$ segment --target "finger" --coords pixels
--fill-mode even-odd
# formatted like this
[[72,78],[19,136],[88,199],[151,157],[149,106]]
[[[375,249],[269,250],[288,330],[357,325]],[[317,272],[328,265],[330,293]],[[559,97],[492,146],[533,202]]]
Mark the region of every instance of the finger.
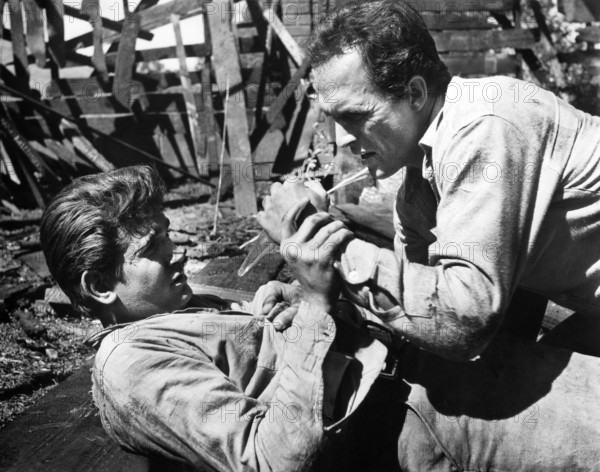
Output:
[[333,259],[337,258],[342,251],[346,244],[355,237],[354,233],[346,228],[342,228],[337,231],[329,236],[329,237],[323,244],[320,248],[325,257]]
[[312,239],[317,232],[324,226],[332,222],[333,218],[331,215],[325,212],[318,212],[307,217],[300,226],[294,237],[294,242],[299,243],[303,243]]
[[315,246],[320,246],[326,242],[333,234],[339,231],[345,227],[344,223],[338,220],[334,220],[333,222],[326,224],[319,229],[312,238],[311,241]]
[[264,210],[268,210],[271,208],[272,204],[272,199],[270,195],[266,195],[268,196],[263,197],[262,202],[262,206]]
[[290,305],[290,304],[284,301],[279,301],[281,302],[276,303],[266,315],[266,319],[273,321],[280,313],[287,309]]
[[280,313],[273,321],[274,328],[278,331],[283,331],[292,325],[293,320],[297,313],[298,309],[298,305],[292,305]]
[[289,238],[296,232],[295,223],[298,216],[308,203],[309,202],[309,198],[304,198],[299,201],[293,205],[287,210],[282,219],[282,224],[281,235],[282,241]]

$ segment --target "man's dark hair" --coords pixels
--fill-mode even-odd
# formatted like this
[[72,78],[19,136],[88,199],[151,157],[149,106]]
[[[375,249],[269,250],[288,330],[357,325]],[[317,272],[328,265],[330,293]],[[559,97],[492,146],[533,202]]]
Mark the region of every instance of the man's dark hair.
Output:
[[162,210],[165,187],[159,176],[152,168],[145,166],[132,166],[108,172],[81,177],[75,180],[52,199],[42,216],[40,232],[41,243],[48,267],[55,280],[70,299],[75,309],[89,315],[93,307],[93,299],[86,294],[81,285],[81,278],[84,271],[89,270],[97,271],[109,287],[122,280],[122,270],[125,252],[132,236],[145,234],[151,227],[151,218]]
[[420,14],[411,6],[399,0],[381,0],[375,1],[349,3],[334,10],[322,20],[309,40],[306,47],[315,68],[355,48],[360,52],[368,76],[373,85],[386,96],[400,99],[406,95],[408,83],[413,76],[420,74],[426,81],[431,94],[445,93],[451,77],[446,65],[441,61],[434,42]]

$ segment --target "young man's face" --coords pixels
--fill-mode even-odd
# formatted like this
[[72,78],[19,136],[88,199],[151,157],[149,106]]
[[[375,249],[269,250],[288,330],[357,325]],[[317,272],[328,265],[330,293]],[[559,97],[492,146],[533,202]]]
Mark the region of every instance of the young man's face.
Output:
[[379,179],[389,177],[405,165],[422,166],[423,152],[417,144],[427,128],[423,126],[422,114],[412,106],[409,99],[395,99],[385,98],[375,90],[366,74],[360,53],[354,49],[334,58],[315,69],[315,87],[318,93],[318,101],[324,112],[336,121],[336,139],[338,146],[348,146],[353,153],[361,156],[363,164],[368,167],[372,175]]
[[174,253],[175,246],[168,236],[168,230],[169,220],[161,213],[152,218],[153,224],[150,232],[140,237],[133,237],[124,256],[123,275],[124,281],[117,283],[113,290],[117,294],[119,301],[116,314],[117,322],[122,322],[138,320],[160,313],[170,312],[183,308],[191,298],[192,292],[184,273],[185,253]]

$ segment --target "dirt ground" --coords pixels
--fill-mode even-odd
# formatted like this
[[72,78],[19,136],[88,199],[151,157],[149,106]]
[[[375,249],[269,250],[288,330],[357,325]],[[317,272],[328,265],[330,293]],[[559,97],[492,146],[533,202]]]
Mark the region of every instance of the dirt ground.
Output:
[[[52,280],[40,259],[38,234],[41,211],[21,212],[18,216],[4,210],[0,215],[0,429],[34,403],[42,396],[79,367],[85,359],[94,354],[82,341],[101,327],[97,321],[77,316],[67,307],[44,302],[46,289],[53,287]],[[186,247],[190,259],[185,271],[198,272],[211,258],[237,255],[242,253],[239,246],[257,234],[259,227],[254,217],[236,217],[232,199],[221,203],[216,234],[212,236],[215,207],[195,184],[187,184],[170,190],[166,199],[166,212],[171,222],[170,236],[177,244]]]

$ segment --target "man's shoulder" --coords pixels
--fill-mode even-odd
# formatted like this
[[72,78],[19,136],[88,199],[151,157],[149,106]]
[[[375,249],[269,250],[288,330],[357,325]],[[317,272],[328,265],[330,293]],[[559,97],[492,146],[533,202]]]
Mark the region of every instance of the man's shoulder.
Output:
[[224,338],[227,333],[235,331],[234,328],[248,324],[253,318],[248,314],[240,312],[223,312],[201,308],[189,308],[175,312],[155,315],[138,321],[110,326],[95,335],[88,342],[97,347],[96,364],[103,363],[116,354],[120,357],[124,356],[135,357],[143,357],[148,354],[149,350],[174,349],[189,349],[202,351],[204,345],[208,348],[213,344]]
[[558,98],[551,92],[545,90],[533,83],[505,76],[493,76],[478,78],[466,78],[454,77],[448,87],[445,99],[443,123],[447,129],[457,131],[472,122],[487,116],[497,117],[520,128],[535,125],[538,121],[547,122],[554,120]]

